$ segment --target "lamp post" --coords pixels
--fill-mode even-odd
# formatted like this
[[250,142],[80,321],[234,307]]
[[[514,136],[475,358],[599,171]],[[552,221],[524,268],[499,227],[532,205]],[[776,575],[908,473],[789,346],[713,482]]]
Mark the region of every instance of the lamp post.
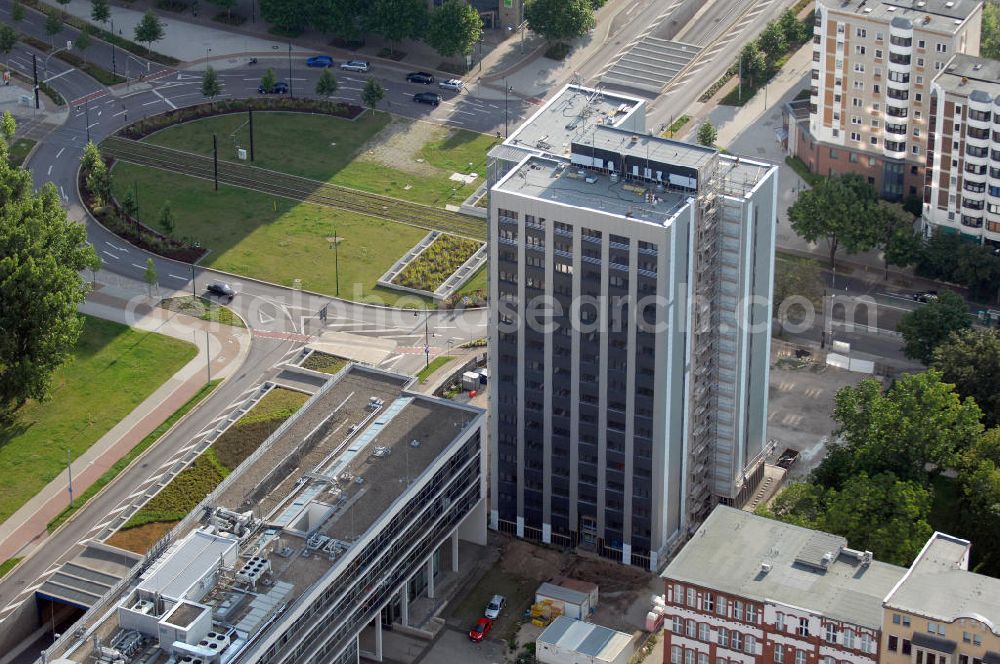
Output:
[[504,78],[505,108],[504,106],[505,114],[505,134],[504,132],[505,139],[508,138],[509,125],[508,100],[509,92],[513,91],[512,90],[512,86],[507,85],[507,80],[508,79]]
[[[116,67],[116,48],[113,40],[110,40],[112,51],[112,58],[113,74],[117,74]],[[112,37],[114,34],[114,26],[113,19],[110,20],[111,31]]]
[[[429,312],[425,307],[424,311],[425,315],[424,319],[425,337],[425,344],[424,348],[425,360],[425,370],[429,365],[429,350],[430,352],[429,343]],[[415,318],[418,314],[415,310],[414,314]]]
[[290,42],[288,44],[288,56],[289,78],[288,82],[289,92],[289,97],[293,98],[294,94],[293,93],[292,68],[292,46]]

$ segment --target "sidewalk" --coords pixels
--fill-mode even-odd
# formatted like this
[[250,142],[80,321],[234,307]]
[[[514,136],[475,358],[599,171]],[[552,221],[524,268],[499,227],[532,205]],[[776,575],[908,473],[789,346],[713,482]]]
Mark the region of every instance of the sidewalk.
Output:
[[[168,380],[72,463],[74,493],[79,496],[109,468],[193,396],[206,383],[206,359],[211,358],[212,378],[225,378],[237,371],[250,348],[250,334],[248,329],[217,325],[150,306],[148,298],[117,287],[99,285],[79,308],[82,313],[131,325],[138,329],[154,332],[198,344],[199,354]],[[68,481],[66,473],[62,473],[0,526],[0,560],[26,554],[30,548],[41,543],[47,535],[47,524],[65,508],[68,502]],[[209,352],[205,350],[206,332],[209,340]]]

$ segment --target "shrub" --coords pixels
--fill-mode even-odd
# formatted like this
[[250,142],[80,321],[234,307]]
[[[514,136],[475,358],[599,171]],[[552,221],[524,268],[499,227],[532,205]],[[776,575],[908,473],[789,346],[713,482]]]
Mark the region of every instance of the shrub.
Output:
[[393,283],[403,286],[432,292],[438,287],[481,247],[481,242],[446,234],[442,234],[399,273]]

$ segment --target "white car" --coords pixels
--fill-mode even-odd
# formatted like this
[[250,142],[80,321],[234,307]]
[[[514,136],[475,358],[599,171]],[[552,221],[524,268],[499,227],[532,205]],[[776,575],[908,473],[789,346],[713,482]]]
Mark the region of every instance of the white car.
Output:
[[496,620],[500,614],[505,605],[505,598],[501,595],[493,595],[484,612],[485,617],[490,620]]
[[339,65],[342,70],[357,72],[368,72],[370,69],[370,64],[368,61],[358,60],[351,60]]
[[460,91],[464,85],[462,81],[457,79],[450,79],[439,82],[439,87],[443,89],[456,91]]

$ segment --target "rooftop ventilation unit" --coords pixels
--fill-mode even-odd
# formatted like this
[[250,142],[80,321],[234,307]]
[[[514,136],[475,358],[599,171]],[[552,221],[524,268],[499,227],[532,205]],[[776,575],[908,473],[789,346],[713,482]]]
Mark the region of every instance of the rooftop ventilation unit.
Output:
[[762,562],[760,568],[760,570],[762,574],[766,574],[771,571],[772,567],[772,564],[768,562]]
[[822,557],[822,561],[821,563],[824,568],[829,566],[832,562],[834,558],[833,552],[826,552]]
[[420,447],[421,443],[421,441],[417,439],[412,439],[409,444],[411,448],[416,448]]
[[384,446],[376,446],[373,451],[372,454],[373,457],[380,458],[387,457],[391,452],[391,448]]

